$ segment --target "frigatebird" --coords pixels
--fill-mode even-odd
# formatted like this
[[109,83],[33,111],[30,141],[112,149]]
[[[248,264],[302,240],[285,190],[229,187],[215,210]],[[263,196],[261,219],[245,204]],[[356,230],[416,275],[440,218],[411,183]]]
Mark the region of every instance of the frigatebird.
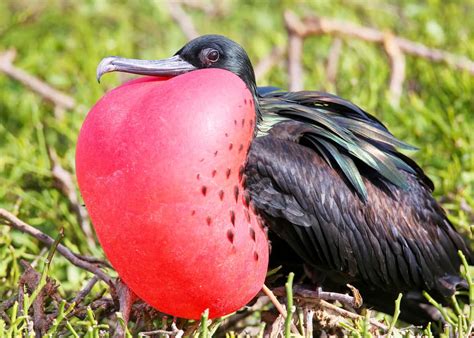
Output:
[[332,288],[352,284],[360,290],[366,304],[386,312],[392,311],[394,298],[401,292],[405,294],[402,304],[402,319],[417,324],[438,318],[420,294],[425,289],[437,299],[446,300],[467,283],[460,276],[459,249],[472,263],[472,254],[464,239],[455,229],[442,208],[433,197],[433,183],[413,160],[401,153],[399,149],[415,149],[394,137],[383,123],[353,103],[334,95],[317,91],[286,92],[274,87],[257,87],[253,67],[245,50],[234,41],[219,35],[205,35],[190,41],[171,58],[163,60],[143,60],[108,57],[101,62],[97,70],[98,80],[104,73],[116,71],[145,75],[173,77],[200,69],[217,68],[233,72],[244,82],[254,98],[256,125],[245,167],[241,173],[245,189],[244,195],[268,228],[272,247],[270,259],[272,265],[286,262],[294,266],[304,266],[304,271],[316,285]]

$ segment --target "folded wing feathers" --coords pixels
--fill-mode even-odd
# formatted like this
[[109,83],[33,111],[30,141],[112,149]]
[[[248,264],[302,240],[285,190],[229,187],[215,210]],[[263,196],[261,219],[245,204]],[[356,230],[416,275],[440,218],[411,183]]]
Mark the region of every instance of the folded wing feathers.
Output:
[[325,93],[308,91],[296,92],[268,91],[258,99],[263,118],[259,128],[261,133],[265,133],[275,124],[284,120],[294,120],[306,123],[310,126],[301,137],[306,140],[316,151],[321,154],[330,165],[337,165],[363,201],[367,201],[367,192],[361,176],[360,168],[357,162],[361,161],[373,169],[382,177],[389,182],[403,189],[408,187],[405,177],[400,173],[399,169],[415,174],[420,174],[420,167],[414,167],[412,161],[407,161],[405,156],[399,153],[396,148],[411,150],[417,149],[394,137],[381,122],[350,102],[333,95]]
[[342,170],[349,181],[355,188],[361,198],[365,201],[367,200],[367,192],[361,176],[357,167],[349,156],[339,152],[336,147],[329,142],[328,142],[320,138],[319,142],[328,152],[337,163],[340,169]]

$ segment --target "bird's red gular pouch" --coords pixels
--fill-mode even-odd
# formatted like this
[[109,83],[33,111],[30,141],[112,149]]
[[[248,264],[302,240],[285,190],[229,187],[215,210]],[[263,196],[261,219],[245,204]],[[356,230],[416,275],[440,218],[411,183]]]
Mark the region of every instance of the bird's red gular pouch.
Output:
[[80,189],[100,241],[108,258],[122,279],[139,297],[162,312],[180,317],[197,319],[207,307],[212,317],[222,316],[238,309],[252,299],[261,288],[266,274],[268,259],[268,246],[265,234],[245,201],[241,178],[242,169],[255,127],[255,110],[252,96],[243,81],[233,73],[219,69],[205,69],[187,73],[166,81],[154,78],[145,78],[127,83],[107,93],[90,111],[82,127],[77,145],[76,162],[77,175]]

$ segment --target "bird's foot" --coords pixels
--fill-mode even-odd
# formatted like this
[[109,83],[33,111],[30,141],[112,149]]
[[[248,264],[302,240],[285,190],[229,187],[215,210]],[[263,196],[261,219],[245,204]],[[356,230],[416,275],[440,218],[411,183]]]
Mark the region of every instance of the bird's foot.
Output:
[[114,337],[119,338],[125,337],[126,329],[130,316],[132,306],[138,298],[128,287],[128,286],[119,279],[118,278],[115,287],[115,295],[118,301],[119,305],[119,311],[122,315],[123,325],[118,319],[116,324]]
[[[297,285],[293,286],[293,293],[295,297],[308,302],[317,302],[321,300],[330,301],[338,301],[343,304],[347,305],[353,308],[358,308],[362,306],[363,300],[358,290],[354,287],[348,284],[348,286],[352,293],[352,296],[347,294],[343,294],[334,292],[329,292],[323,291],[321,287],[318,287],[315,291],[313,287],[301,285]],[[284,288],[278,288],[273,290],[277,295],[284,295],[285,293]]]
[[163,329],[151,331],[143,332],[140,333],[141,337],[142,336],[163,335],[178,338],[182,338],[185,333],[185,332],[177,327],[175,321],[171,324],[171,330],[167,330]]
[[314,298],[315,297],[322,300],[331,301],[338,301],[343,304],[347,305],[354,308],[358,308],[362,306],[363,300],[358,290],[354,287],[347,283],[348,288],[352,291],[352,296],[345,294],[333,292],[329,292],[323,291],[321,287],[319,287],[314,291],[308,290],[303,287],[301,289],[301,293],[306,294],[306,298],[309,295],[314,294]]

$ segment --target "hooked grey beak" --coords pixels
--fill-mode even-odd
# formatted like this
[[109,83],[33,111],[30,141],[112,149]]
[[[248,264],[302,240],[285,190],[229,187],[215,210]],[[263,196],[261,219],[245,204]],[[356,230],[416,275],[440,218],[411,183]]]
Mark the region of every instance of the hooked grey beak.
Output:
[[130,59],[112,56],[102,59],[97,68],[97,81],[99,82],[103,74],[116,71],[135,74],[157,76],[172,77],[197,69],[196,67],[184,60],[178,55],[166,59],[158,60],[150,60]]

